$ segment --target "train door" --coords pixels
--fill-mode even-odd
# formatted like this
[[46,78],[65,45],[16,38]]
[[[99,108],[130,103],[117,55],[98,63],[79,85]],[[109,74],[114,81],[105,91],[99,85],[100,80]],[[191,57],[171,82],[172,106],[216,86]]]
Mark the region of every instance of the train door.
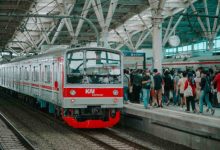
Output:
[[63,61],[63,57],[59,57],[58,59],[57,66],[57,75],[58,87],[57,85],[58,89],[58,95],[59,95],[58,97],[57,104],[60,105],[62,104],[61,101],[63,97],[62,96],[63,89],[62,89],[64,82],[63,84],[64,80],[63,82],[64,78],[64,74],[63,71],[64,73]]
[[55,75],[54,70],[54,65],[56,64],[52,63],[51,72],[51,80],[52,86],[52,90],[51,95],[52,93],[51,98],[52,96],[52,102],[55,103],[56,103],[55,100],[55,90],[54,92],[55,88],[54,84],[55,86],[54,81],[55,81],[54,78]]
[[39,93],[38,96],[41,97],[42,97],[42,87],[41,89],[42,81],[44,76],[44,72],[42,70],[42,66],[43,65],[39,64],[39,69],[38,73],[39,77],[38,83],[39,87],[38,90],[39,88],[38,93]]
[[57,95],[58,97],[57,93],[58,95],[57,90],[59,85],[58,84],[58,63],[56,62],[54,62],[52,66],[52,88],[53,86],[52,94],[52,98],[54,103],[57,104],[58,104],[58,98]]
[[19,91],[19,83],[18,85],[19,81],[19,68],[20,67],[16,66],[16,69],[14,77],[15,77],[15,87],[16,91]]
[[15,89],[15,66],[13,66],[12,71],[12,89]]
[[21,83],[22,81],[22,74],[21,76],[22,70],[21,72],[22,68],[20,66],[19,71],[19,81],[18,79],[19,87],[19,92],[23,91],[22,90],[22,86],[21,88],[22,85]]

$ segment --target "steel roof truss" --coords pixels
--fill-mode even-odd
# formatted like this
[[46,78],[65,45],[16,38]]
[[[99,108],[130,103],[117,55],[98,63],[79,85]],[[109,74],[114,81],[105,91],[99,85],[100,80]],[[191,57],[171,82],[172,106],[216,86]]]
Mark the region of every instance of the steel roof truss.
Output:
[[[218,18],[216,18],[215,17],[214,22],[212,30],[212,38],[214,39],[215,38],[217,33],[216,34],[217,30],[217,24]],[[218,3],[216,8],[216,12],[215,16],[218,16],[219,15],[220,5],[220,0],[218,0]]]
[[[163,43],[166,44],[166,43],[164,43],[165,40],[166,38],[167,40],[168,33],[170,30],[171,25],[173,20],[173,16],[171,16],[167,27],[164,35],[163,42]],[[164,46],[164,45],[163,44],[163,46]]]
[[143,31],[136,44],[135,49],[137,50],[139,47],[145,40],[152,32],[152,30],[154,28],[149,29],[151,30],[148,30],[147,34],[146,31]]
[[123,43],[125,45],[131,49],[132,50],[134,50],[132,46],[125,40],[124,40],[120,34],[115,30],[114,29],[115,32],[121,40]]
[[[208,38],[211,39],[212,38],[211,31],[210,22],[209,17],[206,17],[206,21],[208,29]],[[207,0],[203,0],[204,5],[205,9],[205,14],[208,16],[209,15],[208,10],[207,4]]]
[[126,35],[131,47],[132,47],[133,50],[135,50],[134,45],[132,42],[130,33],[128,33],[128,31],[126,29],[125,25],[123,25],[124,30],[126,34]]
[[[82,17],[86,18],[87,15],[90,7],[91,7],[91,2],[93,1],[89,0],[86,0],[83,7],[81,15]],[[83,19],[79,19],[79,21],[76,28],[75,34],[75,38],[77,38],[81,29],[84,22],[84,20]]]
[[[174,26],[168,35],[163,41],[162,45],[165,45],[170,37],[174,32],[176,28],[179,24],[181,21],[183,17],[183,15],[181,15],[178,19]],[[186,8],[183,12],[184,15],[187,11]]]
[[[204,33],[205,37],[209,37],[207,35],[207,31],[200,17],[198,15],[197,19]],[[191,1],[192,0],[188,0],[188,2],[189,2],[192,9],[195,15],[199,14],[198,13],[196,9]]]
[[[59,34],[63,27],[65,23],[65,19],[67,18],[63,18],[58,26],[58,27],[51,41],[51,44],[55,44],[54,43],[59,35]],[[70,10],[69,8],[67,15],[71,15],[70,14],[72,11],[73,7],[72,6]],[[57,0],[56,1],[57,5],[60,6],[60,5],[57,1]],[[75,4],[71,5],[74,6],[74,5]]]

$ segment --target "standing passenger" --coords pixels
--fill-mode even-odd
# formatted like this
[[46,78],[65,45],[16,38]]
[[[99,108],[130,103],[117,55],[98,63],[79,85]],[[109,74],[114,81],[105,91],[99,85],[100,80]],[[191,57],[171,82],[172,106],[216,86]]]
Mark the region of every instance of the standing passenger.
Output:
[[[188,77],[185,83],[184,88],[184,95],[186,98],[186,103],[187,107],[186,111],[190,111],[190,101],[191,103],[192,111],[195,113],[196,112],[195,105],[196,87],[195,80],[194,81],[193,75],[190,71],[188,74]],[[188,91],[192,94],[189,94],[188,95],[188,92],[186,96],[186,92],[189,87],[190,91]]]
[[184,96],[184,86],[187,79],[186,77],[187,73],[184,71],[182,74],[182,76],[178,82],[178,87],[180,90],[181,103],[182,107],[186,104],[186,98]]
[[213,83],[215,86],[217,90],[217,95],[218,105],[220,105],[220,71],[215,77],[213,81]]
[[144,106],[147,110],[148,106],[150,97],[150,95],[151,81],[150,74],[149,70],[146,70],[144,75],[142,79],[142,88],[143,96]]
[[179,72],[176,71],[174,74],[174,87],[173,98],[174,102],[173,100],[174,104],[175,105],[179,105],[179,97],[180,91],[178,87],[178,83],[180,79]]
[[208,112],[210,108],[211,110],[211,114],[214,115],[215,111],[212,106],[209,100],[209,93],[211,89],[210,82],[210,80],[208,76],[207,77],[207,72],[205,71],[202,72],[201,85],[200,83],[201,87],[200,100],[199,104],[200,106],[200,113],[203,113],[203,99],[205,99],[205,101],[208,107],[207,112]]
[[133,77],[133,102],[138,103],[140,103],[140,95],[142,83],[141,84],[142,80],[142,74],[141,70],[136,70],[136,71]]
[[162,107],[162,88],[163,80],[161,74],[157,71],[159,70],[155,69],[153,70],[154,74],[154,78],[153,76],[154,80],[154,88],[155,92],[154,97],[155,101],[157,101],[158,105],[158,107]]
[[200,88],[201,78],[200,72],[198,69],[196,72],[196,76],[195,80],[196,84],[196,101],[199,101],[200,95],[201,86]]
[[169,70],[165,70],[164,75],[164,79],[163,77],[164,83],[164,95],[166,100],[167,106],[169,105],[170,101],[170,92],[172,89],[173,85],[172,84],[172,80]]
[[128,73],[128,70],[124,70],[123,86],[124,92],[124,103],[127,104],[128,102],[128,95],[130,83],[130,77]]

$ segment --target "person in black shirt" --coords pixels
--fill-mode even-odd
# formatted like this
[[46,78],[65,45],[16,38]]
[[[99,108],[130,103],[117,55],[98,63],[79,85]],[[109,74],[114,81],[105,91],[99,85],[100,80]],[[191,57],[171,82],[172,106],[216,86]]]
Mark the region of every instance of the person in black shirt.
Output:
[[135,103],[140,103],[140,94],[142,85],[141,81],[142,83],[142,71],[140,70],[135,70],[137,71],[133,74],[132,78],[133,76],[132,80],[133,90],[132,96],[133,95],[132,101]]
[[164,95],[168,106],[170,102],[170,91],[172,90],[173,86],[173,82],[170,74],[168,70],[165,70],[163,79],[164,81]]
[[162,88],[163,80],[161,74],[157,71],[159,70],[155,69],[153,70],[154,74],[154,78],[153,76],[154,80],[154,88],[155,92],[154,97],[155,101],[157,101],[158,105],[158,107],[162,107]]
[[208,72],[204,71],[202,73],[201,84],[200,82],[201,89],[199,105],[200,105],[200,113],[203,113],[203,99],[205,99],[205,103],[206,101],[208,107],[207,111],[209,111],[210,108],[211,110],[211,114],[213,115],[215,111],[212,106],[209,100],[209,93],[211,89],[210,82],[210,80],[208,76],[207,77],[207,73]]

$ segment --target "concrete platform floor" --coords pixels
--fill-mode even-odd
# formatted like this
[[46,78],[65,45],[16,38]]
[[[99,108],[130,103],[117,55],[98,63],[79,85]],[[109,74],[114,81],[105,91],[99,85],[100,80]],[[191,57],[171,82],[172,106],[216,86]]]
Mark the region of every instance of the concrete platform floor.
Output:
[[[190,112],[186,112],[185,109],[186,109],[185,105],[183,108],[180,106],[176,106],[175,104],[175,106],[172,104],[168,105],[170,106],[163,105],[163,108],[158,108],[151,106],[148,107],[150,108],[146,110],[154,110],[152,111],[159,109],[165,110],[169,110],[175,112],[175,111],[187,113],[192,114],[204,116],[216,118],[219,118],[220,121],[220,108],[218,108],[212,107],[216,110],[215,111],[214,115],[211,115],[211,111],[209,109],[209,112],[205,111],[207,110],[207,108],[204,104],[203,111],[203,113],[201,113],[203,114],[199,113],[199,106],[200,105],[196,104],[196,108],[197,112],[195,113],[192,112],[191,107],[190,105],[190,110],[191,110]],[[143,103],[140,104],[128,102],[128,104],[124,104],[125,106],[127,105],[131,105],[137,107],[141,109],[145,109]]]
[[[220,149],[220,108],[215,108],[215,114],[211,116],[211,112],[206,112],[206,106],[204,106],[204,114],[189,112],[185,112],[185,107],[183,108],[179,106],[173,106],[172,104],[168,106],[163,106],[163,108],[157,108],[151,107],[148,109],[144,108],[143,104],[128,103],[124,105],[124,108],[122,112],[121,124],[124,126],[127,126],[153,135],[172,142],[184,145],[193,149],[199,149],[204,150],[211,149],[215,150]],[[196,106],[198,111],[198,106]]]

